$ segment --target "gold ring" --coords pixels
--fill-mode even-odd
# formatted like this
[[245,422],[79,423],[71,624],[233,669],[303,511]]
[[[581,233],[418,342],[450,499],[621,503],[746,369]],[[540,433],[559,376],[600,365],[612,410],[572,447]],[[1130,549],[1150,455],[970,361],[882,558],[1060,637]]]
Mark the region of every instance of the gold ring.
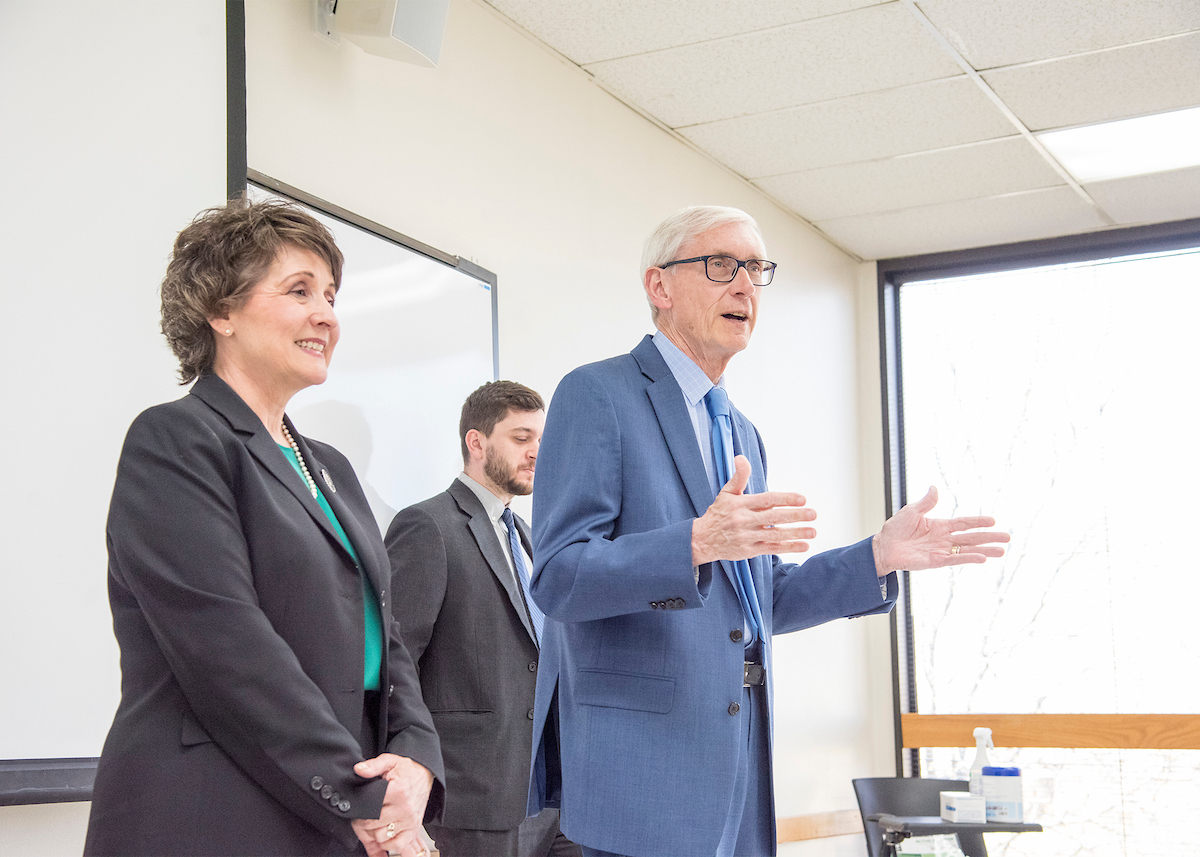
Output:
[[953,556],[959,554],[961,549],[959,545],[956,544],[951,547],[950,552]]

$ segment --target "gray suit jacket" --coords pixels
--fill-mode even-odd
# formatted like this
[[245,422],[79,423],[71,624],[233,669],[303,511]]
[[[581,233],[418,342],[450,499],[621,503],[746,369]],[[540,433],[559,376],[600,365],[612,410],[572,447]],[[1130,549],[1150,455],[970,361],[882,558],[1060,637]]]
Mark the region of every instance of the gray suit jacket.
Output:
[[[537,670],[538,650],[523,599],[489,517],[471,489],[456,479],[447,491],[399,512],[389,527],[385,540],[392,566],[392,589],[399,601],[395,614],[405,645],[418,665],[423,694],[440,738],[446,773],[446,800],[443,825],[450,828],[500,830],[517,828],[525,817],[532,736],[531,720]],[[530,549],[529,525],[517,517],[518,528],[526,550]]]

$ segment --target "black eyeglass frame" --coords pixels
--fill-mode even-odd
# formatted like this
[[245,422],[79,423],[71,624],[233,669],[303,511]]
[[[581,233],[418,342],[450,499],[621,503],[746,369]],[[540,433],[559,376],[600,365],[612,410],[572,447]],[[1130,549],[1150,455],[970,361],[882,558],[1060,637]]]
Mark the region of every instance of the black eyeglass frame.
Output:
[[[732,282],[736,277],[739,270],[745,268],[752,284],[757,287],[768,286],[773,280],[774,273],[777,267],[776,263],[763,259],[756,259],[738,260],[728,254],[710,254],[708,255],[671,261],[657,267],[664,269],[675,265],[701,261],[705,263],[705,275],[711,281],[722,284]],[[720,280],[713,277],[709,271],[708,260],[714,258],[723,258],[731,260],[737,263],[728,279]],[[749,268],[745,267],[753,261],[763,264],[763,273],[766,277],[766,283],[754,283]]]

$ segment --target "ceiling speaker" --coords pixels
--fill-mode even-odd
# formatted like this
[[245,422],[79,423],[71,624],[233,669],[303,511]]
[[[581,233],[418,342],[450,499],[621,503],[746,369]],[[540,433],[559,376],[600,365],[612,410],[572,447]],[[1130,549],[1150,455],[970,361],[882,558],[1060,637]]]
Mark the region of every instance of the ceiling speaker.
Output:
[[332,17],[333,31],[358,45],[370,54],[436,68],[440,53],[450,0],[335,0]]

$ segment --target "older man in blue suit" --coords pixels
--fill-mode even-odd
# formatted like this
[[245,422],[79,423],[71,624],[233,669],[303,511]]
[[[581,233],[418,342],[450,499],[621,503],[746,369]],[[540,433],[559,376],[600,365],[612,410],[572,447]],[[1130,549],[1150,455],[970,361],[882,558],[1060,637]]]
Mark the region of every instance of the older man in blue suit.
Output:
[[[770,283],[774,269],[755,221],[737,209],[704,206],[681,210],[662,224],[645,244],[643,282],[657,329],[629,354],[581,367],[562,380],[549,409],[534,501],[534,598],[548,617],[538,673],[529,812],[560,805],[563,831],[592,855],[768,855],[776,853],[771,762],[771,634],[804,629],[833,619],[890,611],[896,596],[895,570],[943,566],[1001,556],[1006,534],[976,530],[995,524],[991,518],[929,519],[936,492],[903,509],[872,538],[790,565],[777,556],[806,550],[815,514],[799,494],[766,490],[764,446],[753,424],[729,404],[722,377],[729,360],[748,345],[758,314],[758,289]],[[558,745],[562,778],[548,777],[543,758]]]

